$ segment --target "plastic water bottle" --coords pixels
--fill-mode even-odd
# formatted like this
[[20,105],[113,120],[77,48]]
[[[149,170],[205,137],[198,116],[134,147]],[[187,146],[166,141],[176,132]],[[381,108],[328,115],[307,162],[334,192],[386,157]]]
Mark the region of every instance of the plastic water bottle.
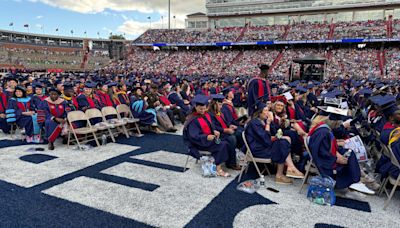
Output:
[[106,145],[107,143],[107,138],[105,134],[103,134],[102,137],[102,145]]
[[260,180],[260,187],[265,187],[265,179],[263,175],[261,175]]

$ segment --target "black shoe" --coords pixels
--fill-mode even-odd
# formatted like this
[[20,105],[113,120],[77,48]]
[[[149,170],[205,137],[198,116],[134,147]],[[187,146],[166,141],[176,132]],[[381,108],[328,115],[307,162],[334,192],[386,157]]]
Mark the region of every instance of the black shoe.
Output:
[[54,150],[54,148],[55,148],[53,143],[49,143],[48,146],[49,151],[50,150]]

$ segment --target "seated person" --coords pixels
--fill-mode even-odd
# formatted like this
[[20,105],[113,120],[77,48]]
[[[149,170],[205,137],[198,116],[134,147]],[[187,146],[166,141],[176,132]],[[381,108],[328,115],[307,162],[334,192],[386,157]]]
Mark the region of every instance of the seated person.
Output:
[[242,137],[241,135],[242,131],[238,131],[237,127],[233,125],[228,125],[225,120],[224,116],[221,112],[222,102],[224,100],[224,96],[219,94],[211,94],[212,100],[209,106],[209,114],[211,117],[212,124],[216,127],[214,128],[221,133],[221,139],[227,142],[228,144],[229,159],[228,160],[226,166],[235,170],[240,170],[241,168],[236,162],[236,153],[235,148],[236,150],[238,140]]
[[130,106],[132,113],[135,118],[139,119],[139,123],[144,125],[148,125],[152,127],[153,131],[159,134],[163,132],[157,127],[157,122],[156,111],[153,109],[149,109],[147,103],[148,97],[143,94],[143,90],[141,87],[137,87],[132,90],[132,95],[130,100],[131,106]]
[[312,122],[311,129],[308,135],[308,145],[313,159],[320,173],[331,177],[336,180],[335,188],[339,190],[347,196],[352,197],[352,193],[348,191],[348,188],[361,192],[369,194],[374,194],[374,192],[368,189],[364,184],[360,183],[361,173],[357,158],[354,152],[348,153],[343,148],[339,148],[338,142],[335,137],[331,129],[334,129],[338,127],[342,118],[341,112],[331,111],[329,113],[327,107],[319,107],[323,110]]
[[55,88],[51,88],[49,91],[49,97],[44,100],[43,108],[44,108],[46,115],[45,128],[48,141],[48,150],[54,150],[54,142],[61,133],[67,122],[66,118],[67,116],[66,108],[67,108],[66,102],[60,98],[60,91]]
[[209,98],[203,95],[197,95],[193,100],[193,105],[194,107],[192,113],[188,117],[184,125],[183,133],[183,137],[184,141],[188,144],[189,152],[192,156],[198,159],[200,158],[199,150],[202,150],[211,152],[214,158],[217,169],[217,176],[228,177],[231,175],[222,169],[222,163],[226,162],[229,158],[228,146],[226,141],[220,140],[221,133],[215,129],[215,127],[212,123],[210,115],[207,112],[207,106]]
[[[255,107],[252,119],[248,124],[245,130],[246,138],[249,146],[254,157],[259,158],[271,159],[273,162],[278,164],[275,182],[281,184],[291,184],[292,180],[287,177],[298,178],[304,178],[304,176],[294,165],[290,155],[291,142],[289,137],[283,137],[280,139],[272,138],[270,131],[271,131],[270,126],[273,120],[272,114],[266,104],[259,102]],[[287,166],[287,171],[286,176],[283,174],[285,163]]]
[[3,133],[8,134],[10,131],[10,125],[7,123],[6,118],[6,110],[8,106],[8,99],[5,93],[3,93],[3,89],[0,85],[0,130],[4,131],[3,132]]
[[41,142],[40,135],[40,130],[39,126],[37,122],[37,116],[31,106],[31,98],[26,96],[26,92],[24,87],[18,86],[15,89],[13,98],[9,99],[8,109],[12,109],[15,110],[16,120],[16,124],[21,128],[25,128],[26,142],[33,142],[37,143]]

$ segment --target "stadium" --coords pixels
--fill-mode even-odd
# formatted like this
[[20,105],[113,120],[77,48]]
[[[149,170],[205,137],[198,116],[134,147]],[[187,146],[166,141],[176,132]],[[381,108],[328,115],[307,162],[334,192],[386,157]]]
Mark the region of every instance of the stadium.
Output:
[[[20,1],[0,2],[8,10],[26,10],[26,15],[19,15],[38,21],[28,23],[3,16],[1,21],[13,21],[0,25],[0,196],[0,227],[333,227],[399,227],[400,179],[400,0],[213,0],[186,2],[178,0],[151,3],[110,1],[78,4],[72,1]],[[75,29],[60,29],[61,23],[74,24],[83,30],[81,37]],[[125,21],[115,30],[108,29],[116,25],[119,16]],[[23,31],[14,31],[17,23],[22,24]],[[56,27],[50,32],[44,32],[44,27]],[[106,31],[109,36],[101,37],[99,30]],[[185,13],[184,19],[178,14],[178,9]],[[49,18],[53,10],[56,23]]]

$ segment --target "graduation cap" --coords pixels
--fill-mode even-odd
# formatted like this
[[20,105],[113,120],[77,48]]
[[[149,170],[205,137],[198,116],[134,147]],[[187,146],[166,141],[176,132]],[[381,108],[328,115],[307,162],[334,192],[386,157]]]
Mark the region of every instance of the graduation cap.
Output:
[[297,87],[296,90],[299,94],[303,94],[307,93],[308,90],[306,88],[302,87]]
[[35,82],[32,84],[34,88],[43,88],[43,87],[42,83],[39,82]]
[[196,106],[204,106],[208,104],[209,98],[208,96],[202,95],[197,95],[193,98],[192,103]]
[[49,90],[49,95],[51,92],[55,92],[59,94],[60,96],[61,94],[61,92],[57,89],[55,87],[51,87]]
[[396,103],[396,99],[394,96],[390,95],[383,96],[379,95],[377,96],[371,97],[370,100],[379,107],[379,111],[380,111],[387,117],[391,116],[392,115],[399,110],[399,109]]
[[230,91],[234,92],[235,91],[233,87],[226,87],[228,88],[224,88],[221,92],[222,92],[224,96],[227,96],[229,92],[232,92]]
[[254,107],[256,108],[254,109],[258,112],[260,112],[266,107],[268,106],[264,103],[264,102],[260,101],[256,103]]
[[269,65],[265,64],[263,64],[259,67],[261,71],[266,71],[270,69]]
[[337,108],[329,106],[318,106],[318,109],[322,110],[318,113],[321,115],[325,116],[329,116],[329,119],[332,120],[344,120],[347,116],[348,110],[344,109]]
[[311,84],[311,83],[307,85],[307,89],[311,89],[314,88],[314,84]]
[[368,88],[364,88],[360,90],[359,93],[361,95],[365,97],[370,97],[370,95],[374,92],[370,89]]
[[16,81],[14,82],[18,83],[18,79],[16,77],[10,76],[6,78],[6,82],[12,81]]
[[283,95],[279,95],[281,96],[275,96],[271,97],[271,102],[274,103],[278,101],[283,102],[285,105],[287,102],[287,100],[285,96]]
[[117,86],[117,83],[112,81],[108,81],[110,82],[107,82],[107,86],[110,87]]
[[84,85],[85,88],[95,88],[96,87],[96,83],[89,81],[87,81]]
[[222,101],[226,98],[221,94],[212,94],[211,96],[212,100],[219,102],[224,102]]

